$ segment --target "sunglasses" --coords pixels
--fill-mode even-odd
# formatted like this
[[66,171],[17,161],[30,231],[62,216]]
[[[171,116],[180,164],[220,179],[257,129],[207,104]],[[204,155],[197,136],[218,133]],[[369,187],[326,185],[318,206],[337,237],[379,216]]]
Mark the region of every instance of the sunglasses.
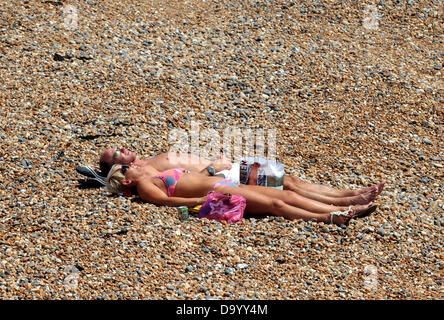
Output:
[[116,151],[114,153],[113,158],[116,159],[120,156],[121,152],[121,150],[117,148],[116,147]]
[[122,165],[121,170],[122,174],[125,175],[125,174],[129,168],[129,165]]

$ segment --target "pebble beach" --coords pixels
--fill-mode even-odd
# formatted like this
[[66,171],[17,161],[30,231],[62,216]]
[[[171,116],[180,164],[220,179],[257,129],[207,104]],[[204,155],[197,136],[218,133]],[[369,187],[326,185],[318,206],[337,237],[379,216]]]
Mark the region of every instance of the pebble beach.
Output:
[[[443,191],[444,187],[443,90],[443,1],[394,0],[368,1],[198,0],[180,1],[142,0],[46,1],[4,0],[0,4],[0,273],[0,299],[166,300],[438,300],[443,299]],[[100,188],[85,188],[78,180],[84,178],[74,169],[82,164],[97,167],[100,154],[110,146],[125,146],[146,158],[169,150],[171,131],[189,132],[193,121],[201,130],[220,134],[233,129],[276,132],[276,154],[288,175],[337,188],[359,189],[387,180],[385,188],[375,201],[379,208],[369,217],[353,220],[345,227],[310,221],[291,221],[271,216],[261,218],[245,216],[240,223],[230,224],[192,217],[182,222],[174,208],[144,203],[135,197],[112,196]]]

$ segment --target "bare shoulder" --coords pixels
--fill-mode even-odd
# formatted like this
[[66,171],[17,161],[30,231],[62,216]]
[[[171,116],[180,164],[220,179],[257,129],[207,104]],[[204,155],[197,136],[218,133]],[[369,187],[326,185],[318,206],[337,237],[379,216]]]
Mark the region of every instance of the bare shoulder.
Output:
[[137,186],[137,189],[138,193],[142,200],[155,203],[159,200],[163,199],[167,196],[164,191],[162,191],[159,187],[156,182],[156,179],[143,179],[145,180],[139,182]]

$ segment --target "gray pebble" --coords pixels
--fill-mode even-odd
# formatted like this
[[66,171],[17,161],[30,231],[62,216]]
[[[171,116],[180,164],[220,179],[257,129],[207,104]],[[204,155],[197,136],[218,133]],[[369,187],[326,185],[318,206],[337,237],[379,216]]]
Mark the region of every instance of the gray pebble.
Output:
[[229,275],[234,273],[235,270],[233,268],[229,267],[230,268],[227,268],[224,272],[225,275]]
[[[123,8],[92,0],[78,8],[78,30],[66,30],[63,25],[66,15],[62,1],[27,1],[26,8],[9,1],[2,1],[0,88],[4,103],[0,109],[0,138],[2,142],[0,178],[4,191],[0,196],[0,262],[0,299],[295,299],[442,299],[439,259],[443,184],[439,178],[444,154],[439,148],[440,113],[429,102],[439,107],[441,99],[437,85],[441,68],[439,38],[432,31],[439,13],[434,1],[408,1],[416,16],[403,9],[396,13],[405,22],[400,29],[391,11],[402,8],[403,1],[384,1],[378,9],[379,29],[370,32],[360,25],[365,5],[355,2],[338,6],[327,1],[287,2],[278,6],[272,1],[230,2],[204,1],[170,2],[151,1],[148,9],[131,2]],[[101,149],[122,143],[147,157],[169,149],[169,131],[175,128],[189,129],[189,121],[200,121],[200,129],[213,128],[222,131],[229,126],[251,128],[269,126],[279,130],[278,153],[292,175],[325,185],[333,181],[336,187],[355,189],[384,176],[389,182],[377,200],[382,209],[366,219],[355,219],[346,227],[274,218],[245,219],[239,224],[228,225],[195,219],[180,224],[174,208],[141,203],[138,198],[112,197],[102,189],[76,189],[73,168],[81,163],[96,165]],[[378,267],[378,291],[362,290],[367,262]],[[78,265],[78,287],[71,292],[64,288],[65,266]],[[415,67],[427,61],[431,72],[427,77],[416,77]],[[396,50],[405,34],[413,35],[408,41],[413,50]],[[420,271],[421,275],[414,284],[405,281],[405,275]],[[341,166],[336,167],[337,159],[346,159]],[[420,103],[429,107],[410,109]],[[421,28],[431,20],[429,28]],[[79,137],[98,137],[91,140]]]
[[384,230],[385,229],[381,227],[381,228],[378,229],[377,232],[380,236],[386,236],[388,233]]
[[32,164],[32,162],[31,161],[27,159],[23,159],[21,162],[22,166],[26,169],[27,169],[31,168]]
[[428,184],[430,181],[431,180],[427,177],[422,177],[420,181],[422,182],[420,183]]

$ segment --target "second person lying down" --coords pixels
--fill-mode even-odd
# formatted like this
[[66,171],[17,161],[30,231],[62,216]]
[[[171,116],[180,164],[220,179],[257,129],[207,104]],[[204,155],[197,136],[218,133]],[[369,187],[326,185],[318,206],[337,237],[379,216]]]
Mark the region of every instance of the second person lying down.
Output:
[[247,203],[245,212],[254,215],[272,215],[285,217],[290,220],[301,219],[306,221],[311,220],[327,223],[333,223],[339,225],[346,224],[353,218],[358,218],[370,215],[377,208],[372,202],[348,207],[330,205],[300,196],[291,191],[274,189],[260,186],[238,185],[229,180],[215,176],[209,177],[180,168],[171,169],[161,172],[150,166],[124,165],[115,164],[111,169],[106,179],[106,190],[112,193],[122,193],[130,190],[138,194],[143,201],[159,205],[192,207],[203,204],[207,199],[207,193],[211,191],[241,195],[245,198]]

